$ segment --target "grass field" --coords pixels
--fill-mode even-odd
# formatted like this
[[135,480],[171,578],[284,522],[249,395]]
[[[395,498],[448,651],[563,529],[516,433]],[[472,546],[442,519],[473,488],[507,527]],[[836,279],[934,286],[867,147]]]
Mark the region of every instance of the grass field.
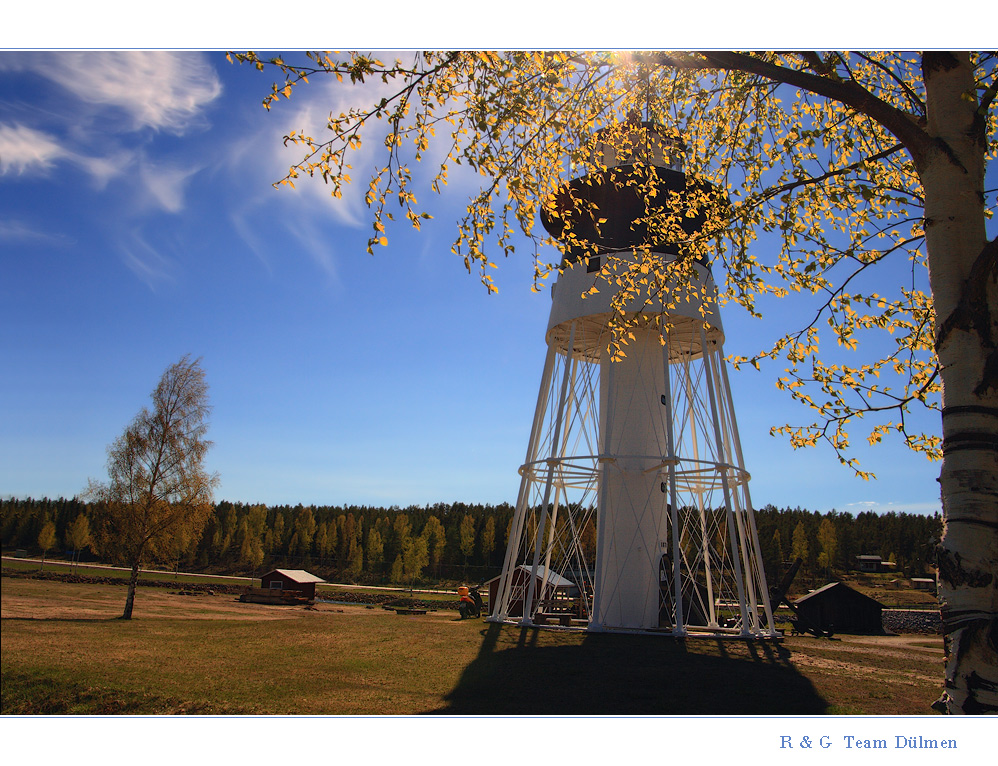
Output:
[[[3,569],[9,572],[30,574],[41,573],[64,575],[73,574],[85,577],[97,577],[127,582],[131,573],[127,568],[88,564],[79,564],[75,566],[69,562],[56,559],[48,559],[42,567],[38,559],[20,559],[12,557],[3,557]],[[201,574],[179,573],[162,570],[142,570],[139,575],[140,582],[163,582],[194,585],[233,585],[241,587],[247,586],[254,582],[259,585],[259,578],[252,579],[248,577],[216,574]],[[383,594],[387,592],[397,593],[401,596],[408,596],[412,589],[398,586],[363,586],[331,584],[317,584],[317,596],[333,598],[340,593]],[[419,599],[429,601],[453,601],[457,598],[456,585],[448,590],[431,590],[415,589],[414,593]]]
[[314,609],[238,603],[232,595],[181,596],[162,588],[139,589],[133,621],[119,621],[125,587],[2,577],[2,714],[172,714],[176,713],[327,714],[570,714],[674,715],[931,714],[929,706],[941,691],[942,645],[938,636],[844,637],[834,640],[795,637],[779,642],[688,640],[546,631],[460,620],[453,610],[408,617],[381,609],[323,604]]
[[[36,559],[19,559],[11,557],[3,557],[3,569],[8,571],[30,573],[43,572],[63,574],[74,574],[91,577],[98,576],[128,581],[131,572],[125,567],[111,567],[103,565],[80,564],[74,565],[69,562],[57,559],[45,560],[43,568]],[[245,585],[249,583],[249,578],[219,575],[202,575],[179,573],[165,571],[140,571],[139,580],[152,581],[168,581],[193,584],[198,583],[240,584]]]

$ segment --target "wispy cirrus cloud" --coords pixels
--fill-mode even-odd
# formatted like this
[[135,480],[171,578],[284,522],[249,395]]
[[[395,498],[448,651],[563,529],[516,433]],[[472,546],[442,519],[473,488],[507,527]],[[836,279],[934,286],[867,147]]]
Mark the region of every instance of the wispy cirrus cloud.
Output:
[[368,143],[351,155],[350,161],[354,168],[354,183],[343,187],[341,196],[335,199],[331,194],[333,187],[324,183],[320,177],[303,176],[296,181],[294,189],[284,185],[274,189],[272,185],[287,174],[291,166],[303,159],[305,148],[291,143],[285,146],[281,138],[292,131],[322,139],[325,133],[328,115],[362,104],[359,92],[354,94],[355,102],[339,91],[345,89],[352,92],[357,86],[341,86],[338,90],[320,80],[313,86],[299,90],[290,104],[272,109],[266,120],[258,123],[257,128],[229,146],[226,160],[229,168],[252,178],[252,187],[260,190],[259,194],[295,202],[295,206],[305,205],[311,215],[323,213],[342,225],[358,228],[367,222],[365,201],[369,170],[374,168],[377,159],[375,141]]
[[41,131],[19,124],[0,124],[0,175],[14,174],[21,175],[27,172],[37,172],[49,169],[59,160],[66,157],[68,153],[54,137]]
[[[28,73],[39,76],[58,86],[63,95],[50,99],[48,109],[19,110],[17,101],[8,105],[7,112],[19,115],[0,124],[0,175],[17,175],[48,172],[64,161],[83,169],[99,189],[143,159],[141,134],[124,143],[120,138],[150,130],[181,134],[191,128],[205,124],[204,109],[221,94],[221,83],[214,69],[204,54],[150,51],[110,52],[0,53],[0,73]],[[164,209],[174,212],[178,209],[178,191],[189,171],[175,171],[163,164],[159,173],[141,173],[142,179],[149,183],[148,190]]]
[[[0,175],[22,175],[42,176],[53,170],[59,162],[67,162],[84,170],[98,189],[104,188],[110,179],[129,171],[133,182],[141,189],[141,195],[130,195],[131,209],[126,218],[131,219],[152,207],[176,215],[185,207],[185,189],[190,179],[201,168],[195,167],[181,167],[151,160],[141,151],[117,151],[106,157],[90,157],[69,150],[52,135],[23,125],[8,125],[0,123]],[[141,279],[150,285],[169,276],[169,261],[144,239],[133,235],[120,248],[124,262]],[[9,241],[59,241],[59,236],[8,220],[0,224],[0,238]]]
[[[335,290],[341,286],[337,253],[327,227],[331,223],[355,229],[367,223],[366,206],[363,199],[367,181],[344,187],[342,197],[335,198],[330,195],[332,187],[324,184],[320,178],[301,178],[294,188],[272,185],[287,173],[290,166],[302,158],[304,150],[298,146],[284,146],[282,137],[293,130],[322,137],[329,113],[348,107],[339,92],[319,81],[313,87],[300,89],[290,104],[249,117],[253,128],[228,144],[222,160],[226,171],[239,181],[242,192],[237,203],[227,209],[229,223],[246,247],[269,273],[273,272],[275,256],[266,234],[278,220],[292,250],[313,262]],[[359,167],[374,166],[373,149],[365,148],[351,160]]]
[[155,291],[157,284],[176,281],[176,265],[173,259],[164,253],[161,247],[154,245],[143,231],[138,226],[119,234],[118,248],[124,263],[135,275],[151,289]]
[[72,243],[72,238],[62,234],[39,229],[21,220],[0,220],[0,241],[13,242],[39,242],[60,245],[67,245]]
[[20,124],[0,124],[0,175],[36,175],[48,173],[60,162],[69,162],[84,170],[98,188],[103,188],[113,178],[123,173],[131,163],[132,153],[116,151],[104,157],[91,156],[70,150],[55,136],[47,132]]
[[[329,116],[369,109],[381,99],[393,96],[399,85],[374,78],[364,83],[339,82],[335,78],[316,76],[305,86],[297,88],[290,100],[280,99],[267,111],[250,112],[240,121],[247,129],[227,145],[221,159],[227,172],[242,180],[240,204],[228,207],[229,221],[248,251],[269,271],[274,268],[275,254],[268,247],[266,230],[279,221],[287,231],[285,242],[296,253],[308,258],[325,276],[324,282],[334,290],[342,289],[344,260],[363,252],[364,231],[372,232],[373,215],[365,201],[371,178],[389,160],[384,138],[392,126],[385,120],[370,119],[362,133],[363,145],[350,151],[347,161],[352,182],[341,187],[341,196],[332,197],[333,185],[323,183],[320,173],[311,178],[304,172],[296,179],[294,188],[272,185],[287,174],[289,167],[305,158],[306,147],[281,140],[293,131],[323,141],[333,135],[327,130]],[[409,165],[420,211],[437,215],[442,208],[464,201],[479,190],[482,180],[476,170],[464,165],[450,165],[450,184],[444,185],[439,197],[429,188],[450,144],[444,139],[433,143],[420,162]],[[423,227],[423,247],[417,257],[428,264],[450,256],[450,247],[431,236],[432,224]],[[387,208],[398,220],[386,233],[389,241],[410,226],[390,194]],[[407,141],[401,149],[402,156],[410,159],[416,148]],[[353,230],[350,234],[331,235],[330,226]],[[265,77],[260,83],[260,94],[269,90]],[[382,59],[391,59],[392,53],[378,53]],[[414,53],[400,53],[403,60]]]
[[190,178],[200,170],[196,167],[179,167],[145,160],[141,165],[139,175],[142,185],[149,197],[155,204],[166,212],[175,213],[182,211],[185,205],[185,188]]
[[128,116],[128,123],[121,123],[121,131],[132,131],[148,128],[181,134],[201,119],[203,108],[221,94],[221,84],[214,69],[203,55],[178,52],[147,51],[73,52],[8,54],[0,58],[0,69],[30,71],[62,87],[82,103],[120,109]]
[[[65,169],[81,170],[96,190],[109,192],[100,200],[106,213],[97,220],[109,239],[108,246],[137,277],[151,287],[176,278],[176,258],[164,251],[161,241],[144,234],[155,213],[179,214],[187,208],[193,176],[205,166],[197,141],[187,136],[210,127],[206,109],[222,94],[222,83],[207,53],[149,51],[72,52],[0,52],[0,79],[11,86],[3,95],[0,129],[0,179],[18,182],[41,182],[55,185],[80,183]],[[162,134],[185,137],[183,141],[159,138]],[[56,219],[49,221],[53,231],[59,231],[61,222]],[[25,86],[33,89],[30,98],[19,95]],[[26,230],[19,235],[23,242],[30,235]],[[5,232],[9,240],[18,232]]]

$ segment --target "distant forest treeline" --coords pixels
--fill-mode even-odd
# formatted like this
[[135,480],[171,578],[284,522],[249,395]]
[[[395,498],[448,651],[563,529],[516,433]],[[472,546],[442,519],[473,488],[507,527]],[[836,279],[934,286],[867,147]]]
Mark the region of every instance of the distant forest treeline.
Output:
[[[405,507],[253,505],[220,501],[199,540],[179,540],[168,561],[181,570],[252,575],[277,567],[304,568],[329,580],[363,583],[446,581],[483,581],[499,573],[514,509],[510,504],[490,505],[455,503]],[[941,529],[941,517],[898,513],[822,513],[768,506],[756,511],[756,523],[768,579],[773,583],[782,575],[784,562],[801,556],[806,571],[816,575],[853,569],[856,555],[871,554],[896,563],[897,574],[909,577],[929,575]],[[76,499],[25,499],[0,500],[0,525],[3,548],[41,553],[40,536],[51,521],[56,534],[49,552],[70,552],[71,531],[86,527],[87,505]],[[93,560],[86,546],[80,545],[83,560]]]

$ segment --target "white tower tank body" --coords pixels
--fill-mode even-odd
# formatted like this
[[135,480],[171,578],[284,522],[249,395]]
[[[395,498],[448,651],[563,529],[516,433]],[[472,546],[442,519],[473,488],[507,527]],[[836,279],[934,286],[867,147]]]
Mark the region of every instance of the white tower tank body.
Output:
[[[502,574],[491,585],[491,621],[562,628],[695,635],[776,636],[723,359],[723,332],[710,268],[702,262],[687,263],[691,275],[665,292],[665,300],[637,294],[625,308],[635,321],[622,358],[611,361],[609,320],[616,289],[611,275],[626,267],[641,246],[665,262],[686,258],[680,243],[653,240],[640,222],[651,206],[620,179],[653,166],[661,204],[675,204],[677,191],[703,192],[707,185],[687,183],[675,146],[646,123],[632,129],[633,146],[643,150],[644,169],[634,170],[638,150],[603,150],[607,168],[598,179],[576,179],[563,187],[562,213],[544,224],[558,238],[580,197],[595,204],[606,221],[589,227],[583,216],[574,219],[561,275],[553,289],[552,307],[546,335],[548,350]],[[692,234],[703,224],[703,216],[690,215],[683,225]]]

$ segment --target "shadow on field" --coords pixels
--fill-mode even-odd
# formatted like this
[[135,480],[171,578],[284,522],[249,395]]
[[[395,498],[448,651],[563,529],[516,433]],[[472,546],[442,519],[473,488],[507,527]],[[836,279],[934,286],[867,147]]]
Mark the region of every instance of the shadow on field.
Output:
[[431,714],[492,715],[794,715],[823,714],[829,705],[789,661],[789,652],[776,642],[691,639],[712,654],[689,652],[685,641],[662,637],[603,634],[593,634],[560,645],[554,636],[539,645],[539,630],[492,624],[482,631],[483,642],[475,660],[467,666],[455,688],[445,696],[449,703]]

